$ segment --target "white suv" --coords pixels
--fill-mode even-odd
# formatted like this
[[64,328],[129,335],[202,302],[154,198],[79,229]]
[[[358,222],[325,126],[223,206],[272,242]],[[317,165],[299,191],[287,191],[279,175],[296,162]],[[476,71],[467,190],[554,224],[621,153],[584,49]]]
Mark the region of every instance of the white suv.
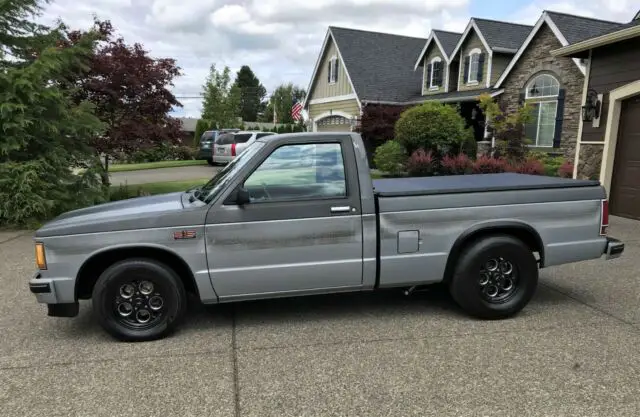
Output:
[[262,137],[277,134],[272,132],[252,131],[239,131],[241,132],[227,133],[219,135],[216,141],[212,159],[214,164],[224,164],[228,163],[257,140]]

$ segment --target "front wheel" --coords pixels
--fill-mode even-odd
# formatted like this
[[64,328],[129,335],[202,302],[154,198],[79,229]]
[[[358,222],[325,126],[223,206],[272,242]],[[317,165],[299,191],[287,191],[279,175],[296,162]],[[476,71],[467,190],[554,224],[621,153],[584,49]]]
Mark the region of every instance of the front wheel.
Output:
[[150,259],[131,259],[118,262],[106,269],[99,278],[93,290],[92,298],[94,314],[102,327],[113,336],[124,341],[147,341],[165,337],[173,330],[185,314],[186,308],[186,294],[181,280],[173,270],[160,262]]
[[483,238],[464,248],[449,286],[452,297],[465,311],[474,316],[486,319],[498,319],[507,318],[516,314],[526,306],[533,296],[536,290],[538,281],[538,268],[536,260],[531,250],[520,240],[507,235],[496,235]]

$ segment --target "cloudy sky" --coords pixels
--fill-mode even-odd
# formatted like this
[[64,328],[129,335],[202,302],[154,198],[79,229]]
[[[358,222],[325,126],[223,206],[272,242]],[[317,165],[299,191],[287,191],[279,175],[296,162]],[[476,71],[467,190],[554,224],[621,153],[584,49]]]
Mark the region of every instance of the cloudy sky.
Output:
[[640,7],[637,0],[351,0],[60,0],[52,0],[42,19],[50,21],[60,18],[73,27],[89,27],[94,13],[101,19],[109,19],[127,42],[140,42],[156,57],[174,57],[185,74],[175,82],[174,92],[185,107],[177,111],[178,115],[198,116],[200,112],[200,99],[191,97],[198,96],[210,65],[214,62],[218,68],[228,65],[234,72],[245,64],[250,66],[270,93],[280,83],[293,82],[306,88],[328,26],[332,25],[386,32],[426,38],[432,28],[462,31],[471,16],[533,24],[544,9],[625,22],[629,21]]

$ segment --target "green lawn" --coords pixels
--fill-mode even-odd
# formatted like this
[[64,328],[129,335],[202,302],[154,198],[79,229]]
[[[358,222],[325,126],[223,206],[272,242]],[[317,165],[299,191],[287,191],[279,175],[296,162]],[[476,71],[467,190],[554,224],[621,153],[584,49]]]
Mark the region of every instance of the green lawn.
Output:
[[109,166],[109,173],[118,172],[133,171],[153,169],[177,167],[190,166],[196,166],[207,165],[207,161],[203,160],[175,160],[171,161],[164,161],[144,163],[124,164],[114,164]]
[[111,200],[113,201],[145,195],[152,195],[183,191],[198,185],[202,185],[207,182],[211,178],[203,178],[201,179],[187,180],[164,182],[130,185],[117,185],[111,186]]

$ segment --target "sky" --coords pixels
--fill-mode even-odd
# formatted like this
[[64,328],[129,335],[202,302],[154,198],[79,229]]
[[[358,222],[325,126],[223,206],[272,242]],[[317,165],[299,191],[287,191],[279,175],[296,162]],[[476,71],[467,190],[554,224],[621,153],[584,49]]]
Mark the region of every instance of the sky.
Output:
[[141,42],[153,57],[173,57],[182,69],[183,75],[176,79],[172,90],[184,107],[175,111],[176,116],[198,117],[201,110],[200,93],[211,63],[220,68],[228,65],[234,73],[243,65],[249,65],[270,94],[279,84],[291,82],[306,88],[329,25],[377,31],[426,38],[432,28],[462,32],[471,17],[477,17],[530,24],[534,24],[544,9],[628,23],[640,8],[639,0],[347,0],[74,0],[52,0],[40,18],[47,23],[59,18],[73,28],[89,28],[95,15],[102,20],[110,20],[127,43]]

